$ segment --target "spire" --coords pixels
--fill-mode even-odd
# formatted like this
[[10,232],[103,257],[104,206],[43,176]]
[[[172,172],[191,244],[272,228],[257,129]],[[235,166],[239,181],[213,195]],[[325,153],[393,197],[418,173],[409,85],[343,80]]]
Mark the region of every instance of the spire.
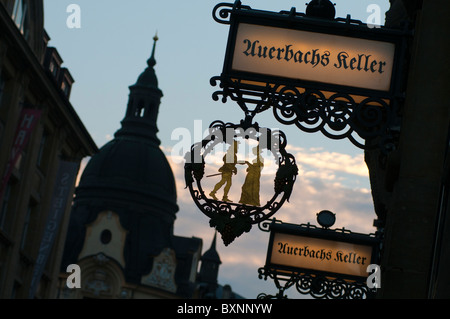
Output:
[[158,81],[155,72],[154,67],[156,64],[155,53],[156,47],[156,43],[159,39],[156,33],[153,39],[154,41],[151,56],[147,61],[148,66],[144,71],[139,77],[135,85],[136,86],[153,89],[159,90],[158,85]]
[[209,250],[205,252],[201,259],[205,261],[213,262],[219,264],[221,264],[221,261],[218,253],[216,249],[216,244],[217,230],[214,235],[213,240],[211,244],[211,246]]
[[217,231],[216,231],[213,238],[213,241],[212,241],[210,249],[216,250],[216,241]]
[[135,84],[129,87],[130,91],[127,109],[124,120],[122,122],[122,128],[116,132],[115,137],[123,135],[131,135],[149,138],[155,145],[159,145],[160,141],[156,135],[158,131],[157,124],[157,120],[159,109],[160,101],[163,95],[162,91],[158,87],[158,81],[154,67],[156,63],[155,57],[156,43],[159,39],[155,33],[152,52],[150,57],[147,61],[147,67],[139,76]]
[[155,55],[156,43],[159,39],[156,32],[155,36],[153,38],[154,42],[151,56],[147,61],[148,66],[150,67],[154,67],[156,64]]
[[216,231],[210,248],[202,255],[201,260],[201,265],[199,275],[198,273],[199,282],[205,284],[205,295],[215,296],[216,294],[218,278],[219,267],[221,263],[219,255],[216,249],[216,243],[217,231]]

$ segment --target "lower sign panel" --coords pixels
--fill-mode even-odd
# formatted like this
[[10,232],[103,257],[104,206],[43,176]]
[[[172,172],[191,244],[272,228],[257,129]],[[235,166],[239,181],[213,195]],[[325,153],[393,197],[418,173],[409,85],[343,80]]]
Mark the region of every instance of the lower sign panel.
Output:
[[269,258],[268,263],[272,265],[282,266],[292,268],[307,269],[326,272],[361,277],[367,277],[367,267],[371,263],[372,251],[372,247],[368,246],[317,238],[280,233],[273,233],[273,243],[268,255]]

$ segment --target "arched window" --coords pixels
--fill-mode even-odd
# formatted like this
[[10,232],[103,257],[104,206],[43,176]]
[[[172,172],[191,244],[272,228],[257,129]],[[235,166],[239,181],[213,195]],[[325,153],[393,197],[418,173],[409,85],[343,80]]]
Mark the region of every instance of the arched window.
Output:
[[145,104],[143,100],[139,100],[139,102],[135,110],[135,116],[138,117],[144,117],[145,111]]
[[12,18],[22,34],[26,37],[28,36],[29,27],[28,10],[28,1],[26,0],[16,0],[14,6],[12,13]]

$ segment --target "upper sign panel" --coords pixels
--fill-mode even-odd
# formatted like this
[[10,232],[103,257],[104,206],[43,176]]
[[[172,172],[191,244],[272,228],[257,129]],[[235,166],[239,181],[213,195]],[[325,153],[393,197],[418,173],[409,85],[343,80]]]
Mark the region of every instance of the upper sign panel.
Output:
[[234,44],[231,65],[232,72],[245,72],[274,77],[308,81],[387,92],[390,90],[394,64],[395,50],[395,44],[391,42],[385,42],[353,37],[291,29],[246,23],[239,23]]

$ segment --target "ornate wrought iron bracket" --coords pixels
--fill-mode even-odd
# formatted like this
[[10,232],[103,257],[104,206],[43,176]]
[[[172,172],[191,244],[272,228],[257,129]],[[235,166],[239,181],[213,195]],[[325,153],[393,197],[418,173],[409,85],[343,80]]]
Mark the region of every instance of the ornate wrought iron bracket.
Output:
[[261,279],[267,280],[267,278],[272,278],[279,292],[275,295],[271,295],[262,293],[257,296],[258,299],[287,299],[285,292],[288,288],[295,286],[297,292],[303,295],[309,295],[316,299],[369,299],[374,297],[376,291],[368,288],[364,282],[351,281],[305,273],[297,273],[283,274],[273,269],[263,267],[258,269],[259,277]]
[[[326,272],[309,269],[286,267],[273,265],[268,261],[272,251],[269,249],[266,265],[258,269],[258,278],[266,280],[269,278],[273,280],[278,291],[275,295],[261,293],[256,297],[259,299],[287,299],[285,292],[290,288],[295,286],[297,292],[303,295],[309,295],[314,298],[319,299],[370,299],[375,297],[376,293],[376,289],[370,289],[367,285],[366,278],[357,276],[348,276],[336,273]],[[348,240],[353,237],[352,241],[357,242],[356,237],[362,236],[366,238],[370,238],[374,245],[374,249],[371,262],[377,263],[380,258],[380,246],[382,233],[367,235],[354,233],[346,229],[329,229],[328,226],[332,224],[331,222],[320,228],[309,223],[298,225],[288,224],[274,218],[265,220],[258,224],[260,230],[264,232],[271,232],[276,225],[285,228],[291,228],[302,229],[305,233],[312,232],[316,234],[312,237],[319,238],[325,238],[331,234],[334,236],[347,237]],[[331,212],[327,211],[322,211],[318,216],[318,221],[326,219],[319,217],[322,214],[330,216]],[[321,236],[317,237],[319,232],[324,232]]]
[[295,125],[301,130],[308,133],[322,132],[326,137],[338,140],[347,138],[356,146],[363,149],[381,148],[385,153],[395,149],[399,134],[400,120],[397,100],[393,100],[390,104],[382,98],[372,97],[366,97],[361,100],[355,100],[355,97],[348,94],[326,92],[312,88],[301,88],[279,84],[266,84],[265,86],[255,85],[241,80],[218,76],[211,79],[211,86],[217,86],[219,82],[222,89],[213,93],[213,99],[217,102],[220,98],[224,104],[229,98],[238,104],[248,117],[253,118],[259,113],[272,109],[275,119],[285,125]]
[[[404,68],[407,37],[411,34],[406,30],[397,30],[385,29],[373,30],[360,21],[344,18],[322,19],[303,13],[298,13],[294,7],[289,11],[272,12],[253,9],[237,0],[233,3],[220,3],[213,8],[213,17],[216,22],[230,26],[230,33],[222,75],[210,78],[211,86],[220,85],[220,89],[213,93],[213,99],[217,101],[221,99],[224,103],[229,99],[237,103],[249,118],[254,118],[257,114],[271,109],[277,121],[285,125],[294,125],[304,132],[310,133],[321,132],[327,137],[335,140],[348,139],[356,146],[362,149],[380,149],[385,155],[397,147],[401,123],[401,106],[404,101]],[[275,74],[260,74],[241,69],[234,69],[235,49],[237,34],[241,23],[287,28],[294,30],[304,30],[347,37],[361,38],[396,44],[395,58],[390,88],[385,90],[351,87],[334,83],[322,83],[305,80],[281,77]],[[266,53],[251,53],[258,59]]]
[[[239,124],[225,123],[221,121],[215,121],[210,126],[210,134],[201,142],[194,144],[186,155],[185,174],[186,186],[189,190],[194,201],[199,209],[210,218],[210,226],[215,228],[221,234],[225,245],[228,245],[245,232],[249,232],[253,225],[269,218],[279,210],[285,201],[289,200],[298,171],[294,156],[286,152],[285,148],[287,144],[286,136],[281,132],[259,127],[257,123],[252,124],[247,118]],[[261,150],[265,149],[271,152],[278,163],[278,169],[275,175],[274,184],[274,194],[271,199],[261,205],[253,204],[234,203],[227,200],[219,200],[211,194],[207,195],[202,185],[202,180],[205,173],[205,159],[220,142],[233,146],[237,138],[256,140]]]

